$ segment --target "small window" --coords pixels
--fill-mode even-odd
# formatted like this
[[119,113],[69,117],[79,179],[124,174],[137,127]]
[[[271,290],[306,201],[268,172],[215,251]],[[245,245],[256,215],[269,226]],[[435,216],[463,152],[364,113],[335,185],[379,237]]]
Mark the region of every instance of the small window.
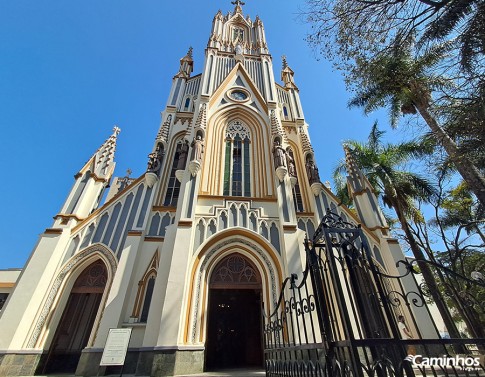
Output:
[[190,107],[190,102],[191,102],[189,97],[187,98],[186,98],[183,111],[189,111]]
[[283,112],[284,118],[285,120],[289,120],[289,118],[288,111],[286,106],[283,106]]

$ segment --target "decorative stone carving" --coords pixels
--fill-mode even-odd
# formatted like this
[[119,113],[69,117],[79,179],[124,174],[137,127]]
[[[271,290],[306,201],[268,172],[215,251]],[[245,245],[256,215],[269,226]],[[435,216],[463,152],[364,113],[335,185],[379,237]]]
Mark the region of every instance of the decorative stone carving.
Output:
[[201,165],[198,161],[194,160],[190,162],[188,167],[190,172],[193,177],[195,177],[198,173],[200,171]]
[[273,153],[275,168],[281,167],[285,167],[286,166],[285,157],[286,151],[280,146],[280,142],[278,140],[274,142],[273,152],[272,150]]
[[321,195],[320,194],[323,189],[323,184],[319,182],[316,182],[312,184],[311,185],[312,192],[314,193],[315,196]]
[[158,180],[158,176],[155,173],[151,172],[147,172],[145,175],[145,179],[148,187],[151,188],[153,187]]
[[308,177],[310,184],[316,183],[320,183],[320,179],[318,171],[318,169],[315,164],[312,158],[308,158],[306,164],[306,168]]
[[246,139],[250,140],[250,133],[248,129],[241,121],[237,120],[229,124],[226,131],[226,137],[232,139],[234,139],[239,133],[240,138],[244,140],[245,139]]
[[164,154],[163,148],[162,144],[158,144],[154,152],[150,153],[148,156],[149,159],[147,167],[147,171],[152,173],[159,174]]
[[193,141],[191,145],[192,149],[191,158],[191,162],[195,161],[199,163],[199,166],[202,159],[202,155],[204,151],[204,144],[201,136],[199,134]]
[[288,172],[287,168],[283,166],[279,166],[281,167],[276,168],[275,172],[280,182],[284,182],[283,181]]
[[179,151],[179,156],[177,166],[177,170],[184,170],[185,168],[189,150],[189,144],[187,140],[184,140],[181,144]]
[[294,159],[291,155],[289,148],[287,148],[286,155],[286,161],[289,175],[291,176],[289,177],[297,177],[296,170]]

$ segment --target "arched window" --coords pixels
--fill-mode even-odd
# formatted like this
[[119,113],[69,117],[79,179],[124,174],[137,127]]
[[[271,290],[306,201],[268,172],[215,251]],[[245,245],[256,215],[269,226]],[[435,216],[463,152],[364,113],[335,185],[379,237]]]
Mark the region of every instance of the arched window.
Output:
[[287,120],[289,119],[288,110],[286,106],[283,106],[283,111],[284,119]]
[[250,167],[250,134],[246,126],[241,121],[234,121],[228,125],[226,132],[225,165],[224,170],[224,187],[223,191],[224,195],[239,196],[251,196]]
[[147,320],[154,289],[155,281],[159,264],[159,257],[158,252],[156,252],[147,268],[143,277],[138,283],[138,290],[137,295],[135,301],[135,305],[133,309],[132,317],[137,319],[139,323],[140,322],[145,323]]
[[190,97],[187,97],[185,101],[184,107],[183,111],[189,111],[190,105]]
[[175,172],[176,172],[180,155],[180,151],[183,144],[178,142],[176,149],[172,165],[165,198],[164,202],[164,206],[176,206],[178,199],[180,191],[180,183],[176,177]]
[[[298,181],[297,179],[297,181],[292,190],[293,199],[295,207],[295,211],[298,212],[304,212],[304,209],[302,196]],[[289,149],[288,147],[287,152],[291,157],[293,161],[295,161],[293,152],[290,147]],[[296,170],[296,166],[295,168],[295,177],[298,179],[297,173]]]

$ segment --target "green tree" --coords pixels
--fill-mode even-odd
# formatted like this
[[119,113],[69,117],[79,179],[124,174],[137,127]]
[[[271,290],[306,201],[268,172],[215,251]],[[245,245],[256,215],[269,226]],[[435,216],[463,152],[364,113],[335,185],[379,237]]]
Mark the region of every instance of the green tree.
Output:
[[[403,232],[412,252],[417,260],[426,260],[425,256],[414,237],[409,221],[417,223],[423,222],[423,217],[415,204],[416,200],[427,201],[436,193],[432,184],[426,178],[402,168],[409,162],[430,152],[427,145],[419,142],[404,142],[397,144],[384,144],[382,140],[384,132],[378,129],[376,122],[372,128],[366,143],[351,140],[344,142],[355,162],[372,185],[376,193],[387,206],[395,211]],[[421,273],[452,337],[456,338],[460,337],[452,317],[441,294],[433,273],[428,264],[422,262],[418,262]],[[334,178],[337,188],[337,192],[342,192],[344,182],[343,175],[347,168],[345,161],[340,161],[334,172]]]
[[308,36],[309,43],[319,50],[325,57],[331,59],[338,67],[347,69],[355,58],[372,58],[386,49],[399,34],[405,38],[412,34],[419,36],[421,44],[440,42],[445,39],[453,37],[456,41],[457,52],[453,61],[462,63],[453,65],[463,70],[484,73],[485,42],[485,6],[482,0],[413,0],[399,1],[377,0],[306,0],[306,6],[301,16],[312,25],[312,31]]
[[485,224],[483,216],[483,209],[476,201],[463,183],[450,190],[446,189],[450,176],[447,169],[440,168],[437,172],[436,186],[437,192],[428,203],[434,210],[435,215],[430,221],[411,224],[410,228],[416,241],[421,249],[425,252],[429,260],[442,267],[433,269],[440,290],[447,304],[452,310],[453,316],[456,321],[462,321],[466,326],[470,335],[475,338],[483,338],[485,334],[485,305],[483,300],[485,296],[485,281],[480,285],[473,281],[473,271],[482,271],[485,266],[485,255],[483,251],[485,244],[482,230]]
[[447,82],[439,75],[433,75],[431,71],[443,58],[448,48],[448,44],[442,44],[428,50],[421,55],[415,56],[413,38],[409,37],[406,42],[396,42],[391,50],[384,54],[379,55],[370,61],[357,60],[357,67],[359,74],[358,89],[354,98],[350,101],[349,105],[363,107],[365,112],[369,113],[383,106],[390,106],[391,124],[395,126],[400,114],[414,114],[418,113],[429,127],[434,138],[444,149],[447,153],[451,162],[481,203],[485,206],[485,179],[479,170],[466,155],[462,154],[455,142],[440,125],[431,108],[432,93],[435,88],[446,86]]

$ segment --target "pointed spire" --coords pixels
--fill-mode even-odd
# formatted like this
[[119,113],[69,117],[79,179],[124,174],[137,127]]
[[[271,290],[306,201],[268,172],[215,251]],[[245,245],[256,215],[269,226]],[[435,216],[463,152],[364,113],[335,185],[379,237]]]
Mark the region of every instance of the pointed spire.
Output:
[[94,169],[93,173],[100,178],[107,178],[111,172],[114,162],[114,158],[116,147],[117,137],[121,130],[120,128],[115,125],[113,129],[113,133],[103,144],[96,152],[94,156]]
[[162,125],[157,136],[157,140],[167,142],[168,140],[169,132],[172,119],[172,115],[170,114],[169,114],[166,119],[164,123]]
[[282,68],[284,71],[287,67],[288,68],[287,60],[286,59],[286,55],[283,55],[282,58]]
[[193,64],[194,66],[193,57],[193,48],[189,47],[187,54],[182,58],[180,60],[180,66],[178,74],[175,76],[178,77],[189,78],[191,74],[193,71]]
[[353,152],[348,144],[343,143],[343,147],[345,154],[345,161],[347,169],[347,187],[357,209],[361,220],[365,225],[371,228],[380,227],[385,235],[388,231],[381,228],[388,228],[388,225],[379,205],[378,200],[373,187],[367,178],[357,164]]
[[282,64],[281,79],[284,83],[285,84],[285,88],[290,89],[294,89],[298,90],[297,86],[295,85],[294,78],[294,72],[289,66],[287,62],[286,57],[284,54],[282,57]]
[[203,103],[199,111],[198,117],[196,121],[195,126],[196,128],[200,128],[204,130],[205,130],[207,122],[207,114],[206,107],[207,107],[206,103]]
[[359,177],[360,178],[361,173],[359,168],[358,168],[356,163],[348,144],[344,143],[343,146],[344,151],[345,155],[345,160],[348,174],[351,176],[355,177],[356,173]]
[[307,134],[303,129],[303,127],[300,127],[300,140],[301,144],[304,154],[310,153],[314,154],[314,151],[310,142],[309,138]]
[[279,136],[282,141],[287,145],[288,141],[286,135],[283,130],[280,123],[279,123],[278,119],[274,110],[271,110],[270,121],[271,119],[271,130],[272,136],[273,138],[277,136]]

